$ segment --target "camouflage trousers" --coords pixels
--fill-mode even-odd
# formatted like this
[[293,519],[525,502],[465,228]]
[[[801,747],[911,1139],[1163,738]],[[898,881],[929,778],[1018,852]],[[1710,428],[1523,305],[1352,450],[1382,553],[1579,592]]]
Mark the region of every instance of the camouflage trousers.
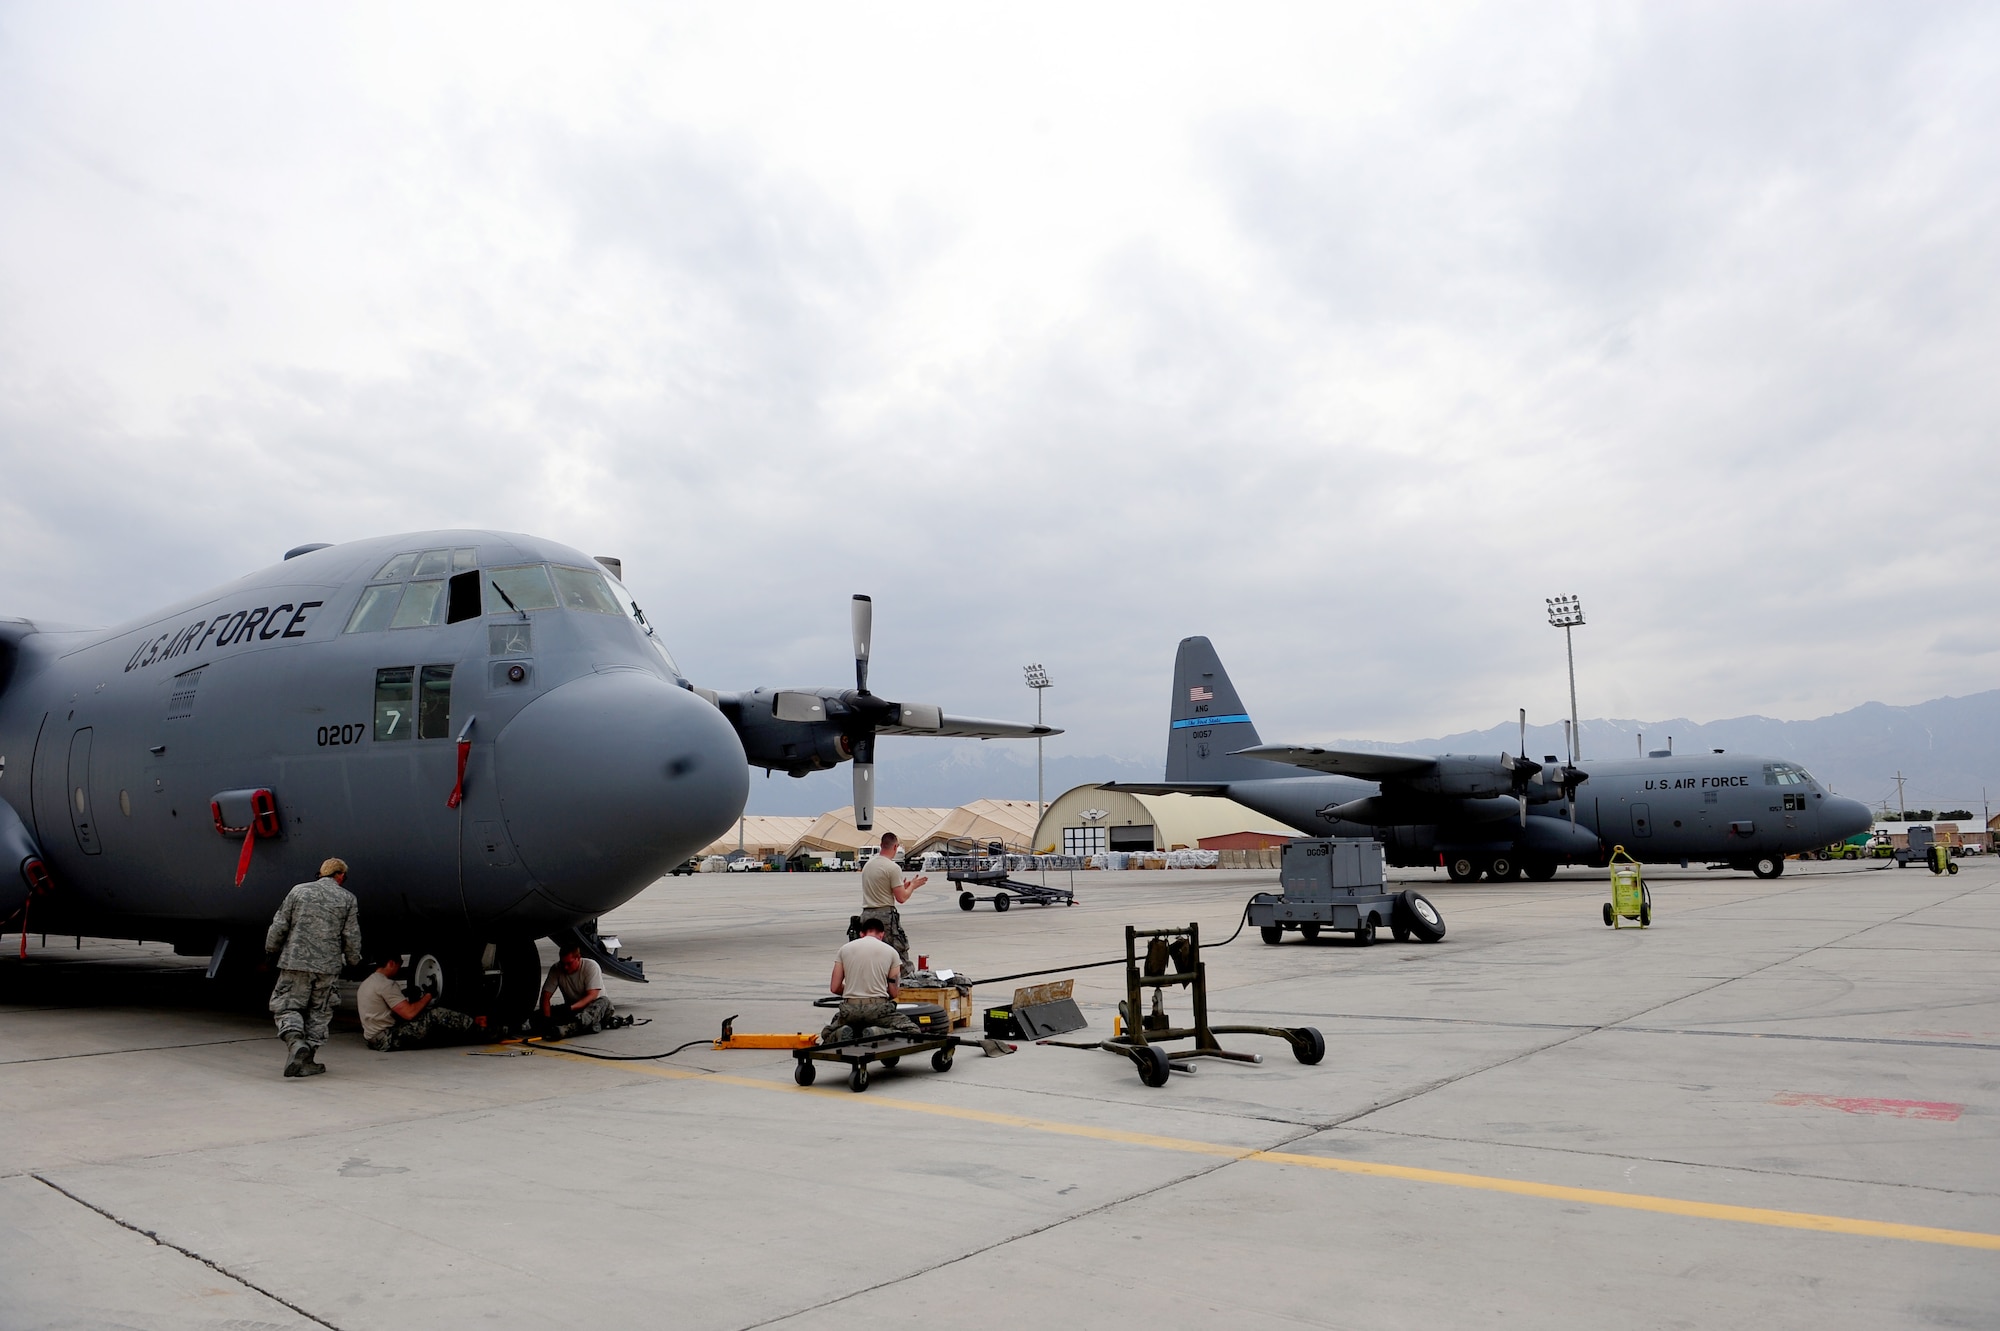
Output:
[[865,1027],[878,1027],[910,1035],[920,1035],[921,1031],[914,1021],[898,1011],[895,1000],[887,998],[844,998],[832,1021],[820,1034],[821,1044],[836,1042],[841,1027],[851,1028],[854,1039],[860,1037]]
[[601,996],[581,1009],[574,1009],[562,1006],[552,1006],[548,1020],[556,1038],[567,1038],[578,1034],[597,1032],[613,1014],[613,1008],[608,998]]
[[861,936],[861,921],[870,918],[880,918],[884,923],[884,941],[898,951],[903,967],[903,973],[906,977],[912,969],[909,941],[901,923],[898,908],[864,907],[862,913],[852,917],[847,935],[850,942]]
[[281,969],[269,1003],[279,1037],[290,1047],[302,1043],[315,1050],[325,1044],[338,993],[338,973]]
[[485,1037],[471,1016],[446,1008],[431,1005],[415,1018],[405,1021],[399,1019],[392,1028],[365,1041],[372,1050],[383,1052],[477,1042]]

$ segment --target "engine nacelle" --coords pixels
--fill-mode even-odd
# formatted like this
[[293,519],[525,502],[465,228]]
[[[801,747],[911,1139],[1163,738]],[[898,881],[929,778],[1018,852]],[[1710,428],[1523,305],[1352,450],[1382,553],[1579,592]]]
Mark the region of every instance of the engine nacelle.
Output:
[[852,758],[852,748],[838,725],[831,721],[794,721],[779,719],[774,709],[775,690],[761,688],[743,693],[717,693],[713,701],[736,730],[750,766],[782,771],[801,777],[813,771],[828,770]]

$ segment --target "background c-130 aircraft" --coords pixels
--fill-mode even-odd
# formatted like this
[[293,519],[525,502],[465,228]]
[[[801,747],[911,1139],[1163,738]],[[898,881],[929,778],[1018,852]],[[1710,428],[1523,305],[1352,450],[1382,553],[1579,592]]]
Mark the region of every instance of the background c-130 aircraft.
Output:
[[1801,767],[1789,761],[1723,753],[1589,761],[1589,770],[1551,758],[1535,763],[1522,754],[1409,756],[1344,751],[1262,742],[1209,639],[1189,637],[1180,642],[1175,664],[1165,780],[1155,783],[1118,782],[1107,788],[1135,792],[1223,796],[1313,835],[1375,836],[1393,866],[1444,865],[1453,881],[1527,876],[1546,881],[1562,863],[1600,864],[1615,844],[1643,862],[1715,861],[1769,878],[1782,874],[1786,855],[1819,847],[1867,829],[1873,820],[1865,804],[1829,793]]
[[750,764],[797,775],[853,761],[857,825],[872,826],[874,740],[880,733],[997,738],[1060,733],[1048,727],[951,717],[934,705],[893,703],[867,690],[873,603],[853,598],[856,688],[719,692],[691,686],[609,561],[532,536],[457,529],[296,548],[278,564],[114,630],[78,630],[0,619],[0,929],[166,941],[186,955],[211,955],[211,975],[261,962],[263,931],[283,894],[335,854],[349,861],[370,951],[413,953],[413,971],[463,1008],[525,1011],[541,984],[535,939],[571,931],[630,979],[643,975],[597,943],[593,922],[727,831],[745,808]]

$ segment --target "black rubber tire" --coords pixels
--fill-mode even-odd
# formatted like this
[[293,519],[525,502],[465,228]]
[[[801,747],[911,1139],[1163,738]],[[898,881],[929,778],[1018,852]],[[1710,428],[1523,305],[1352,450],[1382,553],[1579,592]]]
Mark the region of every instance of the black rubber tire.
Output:
[[930,1060],[933,1071],[940,1073],[949,1071],[953,1062],[954,1051],[950,1046],[934,1051]]
[[957,902],[963,911],[969,912],[973,910],[976,904],[976,897],[971,891],[961,892]]
[[514,939],[501,942],[496,949],[500,983],[490,1014],[511,1021],[537,1009],[540,986],[546,974],[535,939]]
[[1004,892],[1000,892],[995,895],[993,902],[995,911],[1003,913],[1010,909],[1011,901],[1010,895]]
[[886,1069],[893,1069],[900,1063],[900,1056],[889,1056],[879,1060],[882,1067]]
[[1496,882],[1509,881],[1519,876],[1520,866],[1511,856],[1502,855],[1493,857],[1485,866],[1485,871],[1489,879]]
[[1357,946],[1372,946],[1376,940],[1376,930],[1373,922],[1363,922],[1354,929],[1354,941]]
[[1469,856],[1458,856],[1447,862],[1446,866],[1448,879],[1454,883],[1475,882],[1480,876],[1482,869],[1478,862]]
[[1604,902],[1602,910],[1603,922],[1608,927],[1614,927],[1614,921],[1613,904],[1610,902]]
[[1166,1051],[1156,1046],[1148,1046],[1135,1052],[1134,1056],[1142,1084],[1152,1088],[1165,1086],[1171,1075],[1170,1061]]
[[797,1084],[803,1087],[808,1087],[814,1084],[817,1074],[815,1061],[809,1058],[795,1059],[794,1079]]
[[1318,922],[1307,922],[1299,925],[1299,932],[1304,940],[1310,942],[1315,940],[1320,936],[1321,926]]
[[1551,859],[1536,859],[1524,864],[1524,870],[1527,878],[1533,881],[1546,882],[1554,879],[1558,869],[1557,863]]
[[1294,1055],[1299,1063],[1310,1066],[1318,1064],[1323,1059],[1326,1049],[1324,1037],[1316,1028],[1303,1027],[1294,1029],[1289,1033],[1296,1037],[1292,1047]]
[[1782,875],[1785,861],[1780,857],[1762,856],[1752,862],[1751,870],[1758,879],[1776,879]]
[[848,1083],[851,1091],[858,1094],[864,1092],[867,1088],[870,1080],[870,1076],[867,1064],[857,1063],[852,1066],[849,1076]]
[[1271,926],[1262,926],[1259,931],[1263,942],[1269,945],[1276,945],[1282,942],[1284,930],[1280,927],[1273,925]]
[[1446,927],[1436,907],[1420,894],[1412,890],[1405,890],[1396,897],[1392,910],[1392,928],[1400,924],[1408,935],[1423,943],[1436,943],[1445,936]]
[[1953,875],[1959,873],[1959,864],[1955,861],[1948,862],[1947,873]]
[[1411,935],[1407,927],[1398,923],[1392,923],[1390,927],[1393,939],[1399,943],[1406,943],[1410,941]]
[[1650,926],[1650,902],[1642,900],[1640,911],[1639,921],[1642,928]]
[[406,967],[399,977],[420,989],[433,982],[436,988],[434,1002],[471,1015],[486,1015],[499,982],[489,985],[483,962],[484,945],[430,942],[413,947]]

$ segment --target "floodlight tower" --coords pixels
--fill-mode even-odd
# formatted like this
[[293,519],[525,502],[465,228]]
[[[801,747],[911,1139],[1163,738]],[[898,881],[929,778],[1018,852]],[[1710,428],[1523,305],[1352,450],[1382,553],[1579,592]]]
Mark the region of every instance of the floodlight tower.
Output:
[[[1027,686],[1034,690],[1037,703],[1037,728],[1041,727],[1043,720],[1043,692],[1052,686],[1052,682],[1042,663],[1035,663],[1023,667]],[[1037,804],[1038,812],[1037,831],[1045,810],[1043,777],[1043,738],[1037,735]],[[1030,846],[1030,853],[1037,853],[1036,847]]]
[[1573,594],[1545,599],[1549,625],[1564,628],[1568,662],[1572,717],[1569,760],[1573,766],[1580,758],[1580,725],[1577,708],[1572,630],[1586,622],[1579,598]]

